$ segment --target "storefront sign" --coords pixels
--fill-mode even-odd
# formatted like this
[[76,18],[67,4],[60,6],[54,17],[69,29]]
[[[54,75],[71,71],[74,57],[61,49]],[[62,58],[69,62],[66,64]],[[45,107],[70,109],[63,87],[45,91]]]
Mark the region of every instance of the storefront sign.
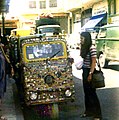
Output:
[[99,2],[95,4],[94,5],[92,11],[92,16],[94,16],[106,13],[108,10],[108,4],[106,0],[102,1],[104,2]]

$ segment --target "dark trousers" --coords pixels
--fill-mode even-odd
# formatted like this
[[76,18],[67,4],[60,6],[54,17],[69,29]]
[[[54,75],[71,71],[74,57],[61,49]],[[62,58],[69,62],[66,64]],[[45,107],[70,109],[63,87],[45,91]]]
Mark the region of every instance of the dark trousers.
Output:
[[92,87],[91,82],[89,82],[88,83],[87,78],[89,74],[90,69],[88,68],[83,68],[83,85],[84,93],[85,97],[84,95],[85,101],[85,113],[91,115],[95,116],[96,117],[101,117],[101,109],[97,94],[96,93],[96,89]]

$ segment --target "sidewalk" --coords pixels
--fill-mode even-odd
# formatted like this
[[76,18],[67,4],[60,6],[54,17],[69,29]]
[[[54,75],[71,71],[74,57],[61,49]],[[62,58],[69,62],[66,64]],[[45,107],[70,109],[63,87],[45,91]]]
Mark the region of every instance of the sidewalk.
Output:
[[7,89],[4,95],[4,97],[1,110],[2,110],[1,113],[1,114],[7,118],[7,120],[24,120],[23,115],[20,104],[19,105],[19,100],[17,96],[17,91],[14,79],[10,78],[11,79],[7,78]]

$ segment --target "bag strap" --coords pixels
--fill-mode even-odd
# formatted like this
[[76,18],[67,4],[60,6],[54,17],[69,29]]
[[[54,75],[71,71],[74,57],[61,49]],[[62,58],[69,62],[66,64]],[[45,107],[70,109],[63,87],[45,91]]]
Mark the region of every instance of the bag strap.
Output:
[[5,53],[3,48],[0,44],[0,48],[3,54],[3,55],[8,63],[10,64],[10,60],[9,59]]
[[[101,66],[100,65],[99,58],[97,56],[96,63],[99,69],[100,72],[101,70]],[[90,59],[91,61],[91,52],[89,50]]]
[[100,71],[101,71],[101,65],[100,67],[99,57],[96,61],[97,65],[98,66]]

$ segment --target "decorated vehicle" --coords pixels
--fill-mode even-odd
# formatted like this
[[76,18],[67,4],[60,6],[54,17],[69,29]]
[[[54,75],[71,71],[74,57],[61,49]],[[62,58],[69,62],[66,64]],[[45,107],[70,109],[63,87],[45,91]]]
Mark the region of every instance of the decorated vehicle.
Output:
[[[46,114],[46,111],[52,115],[50,116],[54,115],[56,118],[58,115],[58,103],[65,102],[74,101],[75,97],[74,84],[72,72],[72,59],[68,57],[67,47],[65,39],[56,37],[44,37],[41,35],[30,35],[30,36],[15,38],[11,38],[11,53],[12,57],[10,58],[12,64],[14,68],[15,73],[14,77],[16,81],[17,86],[18,86],[19,93],[24,102],[27,106],[32,106],[45,105],[45,109],[48,108],[46,109],[48,110],[44,110],[44,114]],[[46,107],[46,106],[50,106],[51,109],[48,109],[50,107]],[[43,107],[42,110],[43,112]]]

